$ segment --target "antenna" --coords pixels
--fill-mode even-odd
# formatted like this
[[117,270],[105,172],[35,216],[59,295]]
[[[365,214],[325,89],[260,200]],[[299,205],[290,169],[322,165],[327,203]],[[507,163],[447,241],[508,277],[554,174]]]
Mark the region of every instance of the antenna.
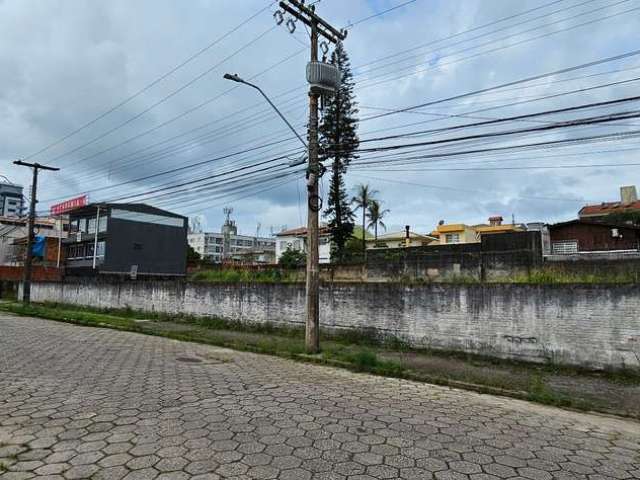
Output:
[[224,207],[223,211],[226,218],[226,223],[229,224],[230,222],[230,217],[233,212],[233,208],[231,207]]

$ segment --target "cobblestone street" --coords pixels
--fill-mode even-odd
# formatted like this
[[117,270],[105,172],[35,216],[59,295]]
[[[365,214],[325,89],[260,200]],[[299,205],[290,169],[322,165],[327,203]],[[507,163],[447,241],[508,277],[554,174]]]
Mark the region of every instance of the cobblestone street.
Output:
[[640,478],[640,425],[634,421],[570,412],[514,400],[401,380],[383,378],[270,357],[142,335],[4,315],[0,316],[0,480],[37,478],[58,479],[275,479],[373,480],[394,479],[482,480],[520,478],[534,480],[571,479]]

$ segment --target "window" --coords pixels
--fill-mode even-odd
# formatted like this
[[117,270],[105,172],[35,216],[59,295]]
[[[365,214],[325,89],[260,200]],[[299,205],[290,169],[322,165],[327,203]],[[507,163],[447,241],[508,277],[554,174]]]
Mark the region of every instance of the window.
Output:
[[86,218],[82,218],[77,221],[79,222],[78,231],[81,232],[86,233],[87,231],[87,220]]
[[96,232],[96,219],[94,218],[89,218],[87,224],[87,233],[91,234],[95,234]]
[[458,233],[447,233],[445,236],[445,243],[449,244],[454,243],[460,243],[460,237]]
[[293,248],[296,250],[300,250],[301,248],[301,241],[299,240],[295,240],[293,244]]
[[97,244],[97,251],[96,256],[99,257],[104,257],[105,255],[105,250],[106,244],[105,246],[105,241],[99,241]]
[[93,258],[94,252],[94,243],[90,243],[86,245],[85,254],[86,257],[89,258]]
[[578,253],[578,240],[564,240],[562,241],[557,241],[552,243],[552,254],[562,255]]
[[286,250],[288,245],[286,241],[280,241],[280,249],[282,250]]
[[105,232],[107,229],[107,217],[105,216],[101,216],[99,219],[99,232]]
[[83,244],[79,244],[77,245],[73,245],[69,246],[68,251],[67,258],[72,259],[82,258],[86,255],[84,255],[85,251],[85,245]]

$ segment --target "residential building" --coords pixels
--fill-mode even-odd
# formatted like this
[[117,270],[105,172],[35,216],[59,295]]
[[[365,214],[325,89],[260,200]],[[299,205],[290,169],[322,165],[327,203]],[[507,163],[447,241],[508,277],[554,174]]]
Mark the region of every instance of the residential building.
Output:
[[[0,265],[18,265],[23,262],[24,250],[24,246],[20,245],[26,245],[27,227],[27,219],[15,217],[0,217]],[[62,251],[61,244],[61,240],[67,236],[64,223],[58,219],[43,217],[45,218],[36,218],[34,222],[34,232],[37,237],[47,238],[46,243],[45,257],[50,260],[49,264],[53,263],[52,259],[55,255],[55,265],[57,265],[58,253]]]
[[638,200],[637,191],[635,186],[624,186],[620,188],[620,201],[604,202],[597,204],[587,205],[581,208],[578,214],[580,219],[597,220],[606,220],[607,216],[614,214],[635,213],[640,214],[640,201]]
[[[226,230],[227,234],[225,243],[225,233],[208,232],[188,233],[188,244],[203,258],[215,263],[220,263],[224,260],[248,261],[255,256],[255,263],[275,263],[276,240],[272,238],[238,235],[234,225],[234,229]],[[224,254],[228,251],[228,255]]]
[[144,204],[99,203],[87,205],[69,212],[70,230],[69,237],[64,241],[66,274],[77,275],[114,274],[136,276],[140,275],[171,276],[184,276],[186,272],[187,234],[187,218],[167,211]]
[[23,210],[23,187],[20,185],[13,184],[6,181],[4,182],[0,182],[0,216],[5,217],[21,217]]
[[371,238],[366,240],[366,249],[396,248],[422,246],[428,245],[438,241],[438,238],[428,235],[419,234],[415,232],[404,230],[405,231],[391,232],[380,235],[375,239]]
[[[307,227],[299,227],[299,228],[284,230],[276,234],[276,261],[278,261],[284,252],[289,249],[300,251],[307,253],[308,249],[307,242]],[[327,264],[331,262],[331,249],[330,232],[326,225],[319,227],[319,263],[323,264]]]
[[499,216],[493,216],[488,218],[489,224],[467,225],[462,223],[452,224],[448,224],[441,222],[436,229],[429,235],[438,239],[440,245],[464,243],[477,243],[481,241],[481,236],[494,234],[524,231],[523,227],[517,224],[503,224],[503,217]]
[[622,223],[607,223],[586,219],[577,219],[548,226],[551,244],[551,255],[566,255],[582,253],[621,252],[637,252],[640,247],[640,227]]

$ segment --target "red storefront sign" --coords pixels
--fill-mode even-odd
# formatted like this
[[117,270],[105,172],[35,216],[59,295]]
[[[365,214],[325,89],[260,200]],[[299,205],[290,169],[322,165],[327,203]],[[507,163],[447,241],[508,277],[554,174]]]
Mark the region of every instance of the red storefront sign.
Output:
[[52,216],[59,215],[63,214],[71,210],[81,207],[86,206],[88,202],[88,195],[84,195],[78,197],[67,200],[58,204],[52,205],[50,208],[50,213]]

